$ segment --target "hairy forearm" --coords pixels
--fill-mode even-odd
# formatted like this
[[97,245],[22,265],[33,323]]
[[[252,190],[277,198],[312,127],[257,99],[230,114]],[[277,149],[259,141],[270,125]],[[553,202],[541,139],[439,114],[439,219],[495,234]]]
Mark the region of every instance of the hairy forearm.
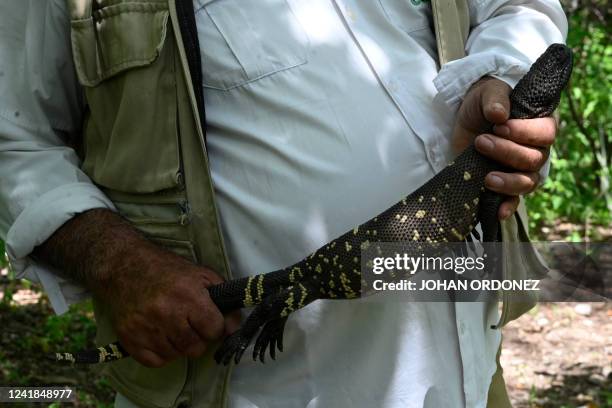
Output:
[[37,259],[54,267],[65,277],[83,285],[96,294],[104,297],[113,281],[117,281],[126,270],[137,270],[131,264],[138,263],[139,255],[154,248],[153,244],[148,241],[127,221],[117,214],[107,209],[93,209],[80,214],[68,221],[48,239],[34,250],[33,256]]

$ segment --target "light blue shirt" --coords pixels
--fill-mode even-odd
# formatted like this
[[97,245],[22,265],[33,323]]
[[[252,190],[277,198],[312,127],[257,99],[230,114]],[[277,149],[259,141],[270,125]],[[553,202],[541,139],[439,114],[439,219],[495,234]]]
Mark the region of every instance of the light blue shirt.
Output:
[[[467,45],[468,56],[438,70],[429,3],[407,0],[269,0],[256,2],[237,0],[194,0],[202,56],[210,164],[233,275],[245,276],[281,268],[295,262],[343,232],[379,213],[440,171],[450,158],[449,139],[456,109],[469,85],[486,74],[494,75],[513,85],[549,43],[563,41],[567,22],[557,1],[471,1],[470,8],[473,29]],[[285,334],[285,350],[273,364],[262,365],[245,359],[235,370],[230,387],[231,407],[484,407],[499,343],[499,332],[488,328],[497,321],[497,304],[405,303],[357,300],[316,302],[291,316]],[[79,131],[82,103],[69,52],[69,32],[63,1],[13,1],[0,3],[0,175],[0,230],[19,275],[42,281],[57,312],[84,293],[28,258],[30,251],[73,215],[88,208],[113,206],[79,169],[75,153],[63,144],[63,137]]]

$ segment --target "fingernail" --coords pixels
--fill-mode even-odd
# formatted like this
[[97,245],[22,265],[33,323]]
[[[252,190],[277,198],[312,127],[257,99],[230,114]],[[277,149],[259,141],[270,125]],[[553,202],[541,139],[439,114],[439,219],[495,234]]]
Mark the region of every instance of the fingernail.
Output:
[[505,110],[504,106],[500,103],[493,103],[492,108],[492,109],[496,111],[505,112]]
[[479,149],[483,151],[488,152],[492,151],[494,148],[494,143],[490,137],[484,135],[480,135],[476,140],[476,144]]
[[494,175],[491,175],[487,177],[487,183],[489,187],[498,188],[498,189],[503,187],[504,186],[504,182],[502,178],[498,176]]
[[510,134],[510,130],[508,126],[504,125],[498,125],[494,126],[494,132],[498,135],[504,137],[508,137]]

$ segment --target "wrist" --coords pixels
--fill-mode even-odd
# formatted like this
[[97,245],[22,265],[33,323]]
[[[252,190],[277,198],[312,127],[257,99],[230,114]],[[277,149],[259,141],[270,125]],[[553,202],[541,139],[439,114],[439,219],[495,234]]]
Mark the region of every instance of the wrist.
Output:
[[[107,209],[93,209],[77,215],[63,225],[46,241],[35,249],[32,255],[41,261],[54,267],[63,276],[84,286],[94,293],[105,292],[113,283],[117,276],[123,274],[128,263],[132,265],[138,263],[125,256],[130,253],[137,254],[143,251],[145,247],[152,246],[130,223],[117,214]],[[142,254],[139,259],[145,259]]]

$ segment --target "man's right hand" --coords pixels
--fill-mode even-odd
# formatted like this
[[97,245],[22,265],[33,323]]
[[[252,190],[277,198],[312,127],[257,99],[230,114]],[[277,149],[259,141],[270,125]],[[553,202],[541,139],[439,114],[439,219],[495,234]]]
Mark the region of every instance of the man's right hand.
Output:
[[51,237],[34,251],[35,256],[65,272],[68,277],[84,285],[108,306],[114,327],[121,343],[134,359],[149,367],[160,367],[180,356],[195,358],[200,356],[206,351],[208,343],[219,339],[237,329],[239,323],[236,313],[225,319],[210,298],[207,287],[223,282],[221,278],[208,268],[198,266],[175,254],[157,246],[146,239],[125,220],[108,210],[92,210],[77,216],[65,224]]
[[224,318],[210,298],[207,288],[223,281],[220,277],[207,268],[197,266],[170,252],[162,249],[150,248],[146,244],[139,248],[134,248],[133,254],[125,255],[130,259],[118,259],[112,262],[122,271],[110,284],[105,291],[112,315],[114,327],[122,345],[136,360],[149,367],[160,367],[180,356],[198,357],[206,351],[207,343],[221,338],[224,333]]

